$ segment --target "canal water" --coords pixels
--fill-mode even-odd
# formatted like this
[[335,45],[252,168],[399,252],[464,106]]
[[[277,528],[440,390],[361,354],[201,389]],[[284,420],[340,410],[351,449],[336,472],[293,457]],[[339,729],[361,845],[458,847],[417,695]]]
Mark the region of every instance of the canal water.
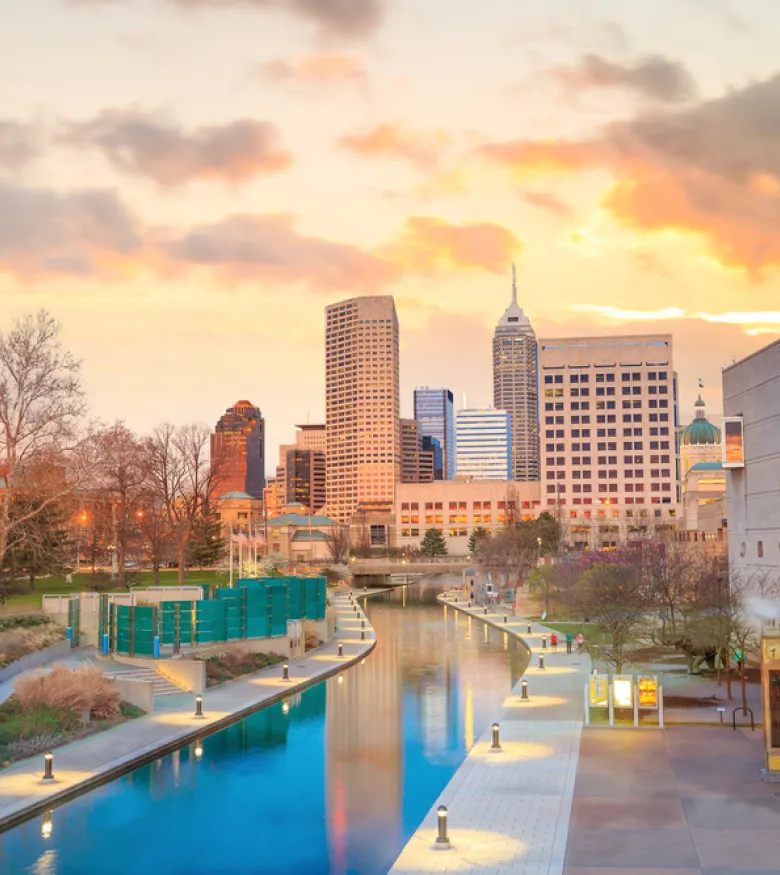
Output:
[[192,744],[53,810],[50,838],[42,837],[42,818],[36,818],[0,836],[0,874],[5,875],[263,875],[379,875],[386,872],[521,675],[527,662],[524,650],[500,632],[442,607],[435,599],[447,579],[435,578],[368,600],[367,611],[378,637],[377,647],[365,661],[291,699],[261,711],[203,740],[200,757]]

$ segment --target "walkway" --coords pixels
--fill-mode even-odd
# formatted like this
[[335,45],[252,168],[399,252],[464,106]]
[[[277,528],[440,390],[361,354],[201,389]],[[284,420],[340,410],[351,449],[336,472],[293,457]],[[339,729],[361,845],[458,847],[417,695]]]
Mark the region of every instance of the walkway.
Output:
[[[460,604],[445,596],[446,611],[453,609],[524,640],[531,651],[531,662],[523,678],[528,684],[528,700],[521,699],[522,680],[504,702],[505,712],[499,717],[501,753],[490,752],[491,733],[489,729],[479,740],[390,870],[395,875],[443,872],[476,873],[483,875],[563,875],[582,725],[582,689],[591,665],[587,654],[566,654],[564,645],[557,653],[541,649],[542,637],[552,631],[534,623],[529,634],[527,623],[509,615],[505,624],[503,612],[484,613],[482,608],[468,609],[460,593]],[[451,846],[446,850],[435,849],[437,806],[447,805]],[[538,669],[538,656],[544,652],[546,669]]]
[[[8,827],[130,769],[203,736],[214,732],[242,716],[274,703],[350,666],[367,655],[375,645],[375,635],[361,607],[356,612],[349,602],[349,591],[335,591],[332,598],[338,630],[334,639],[306,656],[289,662],[290,681],[283,681],[280,666],[269,668],[206,693],[203,699],[204,719],[194,719],[194,698],[191,694],[172,695],[156,700],[154,713],[82,740],[70,743],[54,751],[55,782],[42,784],[43,756],[38,756],[20,762],[0,771],[0,830]],[[366,621],[365,640],[360,637],[362,620]],[[343,647],[343,657],[338,656],[339,642]],[[359,599],[365,596],[355,591]]]

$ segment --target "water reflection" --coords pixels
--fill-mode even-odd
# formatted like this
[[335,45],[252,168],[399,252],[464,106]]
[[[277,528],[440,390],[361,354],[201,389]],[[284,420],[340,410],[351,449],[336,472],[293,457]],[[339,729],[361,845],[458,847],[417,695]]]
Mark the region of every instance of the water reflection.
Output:
[[469,634],[469,623],[450,609],[447,619],[434,597],[445,581],[421,584],[368,603],[368,613],[377,632],[378,647],[365,662],[318,686],[252,716],[200,741],[203,754],[198,758],[194,743],[53,811],[52,837],[42,838],[40,818],[0,836],[0,872],[78,875],[91,871],[128,875],[147,869],[157,875],[271,875],[302,872],[341,875],[385,872],[524,669],[524,653],[499,632]]

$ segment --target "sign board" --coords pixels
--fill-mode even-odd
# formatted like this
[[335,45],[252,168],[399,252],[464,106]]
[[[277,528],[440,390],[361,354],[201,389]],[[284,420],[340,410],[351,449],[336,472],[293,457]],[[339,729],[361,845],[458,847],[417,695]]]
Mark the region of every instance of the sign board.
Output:
[[601,708],[608,708],[608,679],[606,675],[591,675],[589,679],[589,703],[590,707]]
[[620,708],[629,708],[633,707],[633,675],[615,675],[613,679],[613,696],[614,706]]
[[744,440],[744,426],[742,417],[729,417],[723,419],[723,467],[728,469],[745,468]]
[[653,676],[641,677],[638,678],[638,686],[639,708],[658,710],[658,678]]

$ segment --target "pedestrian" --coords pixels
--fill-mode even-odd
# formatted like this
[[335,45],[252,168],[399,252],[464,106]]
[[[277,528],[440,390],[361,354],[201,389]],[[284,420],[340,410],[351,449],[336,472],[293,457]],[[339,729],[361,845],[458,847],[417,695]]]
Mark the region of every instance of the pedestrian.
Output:
[[566,640],[567,654],[571,654],[572,648],[573,637],[571,633],[567,631],[565,638]]
[[584,643],[584,636],[581,632],[577,635],[576,640],[577,645],[578,649],[578,652],[582,650]]
[[558,636],[553,632],[550,637],[550,641],[551,647],[554,652],[557,652]]

